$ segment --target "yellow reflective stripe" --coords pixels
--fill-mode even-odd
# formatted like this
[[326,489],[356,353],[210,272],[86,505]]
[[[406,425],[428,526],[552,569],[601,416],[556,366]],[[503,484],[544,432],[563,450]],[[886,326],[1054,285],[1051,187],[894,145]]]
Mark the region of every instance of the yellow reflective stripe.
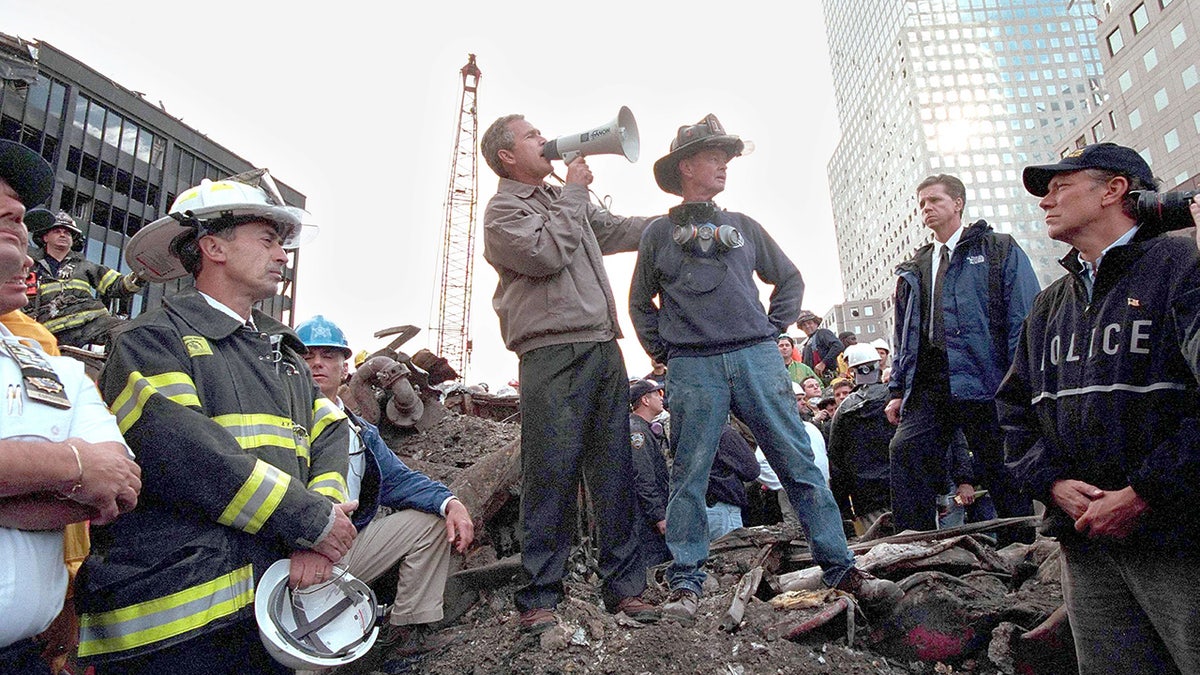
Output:
[[300,429],[290,418],[264,413],[232,413],[213,417],[212,419],[234,436],[241,448],[247,451],[262,447],[280,447],[292,450],[307,463],[309,456],[308,442],[297,433]]
[[218,520],[220,524],[240,529],[250,534],[256,534],[268,518],[272,515],[282,499],[291,480],[291,476],[276,467],[257,459],[254,469],[230,502]]
[[308,489],[331,498],[340,503],[348,500],[348,490],[344,476],[337,472],[328,472],[317,476],[308,482]]
[[63,281],[46,281],[42,282],[39,288],[39,296],[55,294],[64,292],[68,290],[76,291],[80,291],[90,296],[94,296],[95,290],[88,281],[81,279],[72,279]]
[[104,308],[98,308],[69,314],[45,321],[43,325],[51,332],[55,333],[85,324],[99,317],[106,316],[110,313]]
[[84,657],[134,649],[179,635],[236,612],[254,602],[253,565],[247,565],[211,581],[156,599],[101,613],[83,614],[80,618],[79,655]]
[[114,270],[110,270],[103,275],[97,287],[98,292],[102,294],[107,292],[110,287],[122,276]]
[[186,373],[173,371],[147,377],[135,370],[128,375],[126,386],[111,404],[110,409],[116,418],[121,432],[125,434],[140,418],[146,401],[154,394],[158,394],[173,402],[184,406],[199,407],[200,403],[194,382]]
[[319,397],[314,401],[313,414],[313,427],[309,437],[315,439],[331,424],[342,419],[346,419],[345,413],[334,403],[326,397]]

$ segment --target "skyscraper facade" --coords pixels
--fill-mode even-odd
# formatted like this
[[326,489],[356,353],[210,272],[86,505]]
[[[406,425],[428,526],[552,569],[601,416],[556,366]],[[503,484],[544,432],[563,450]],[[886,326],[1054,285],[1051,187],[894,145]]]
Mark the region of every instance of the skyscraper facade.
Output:
[[[216,180],[254,168],[251,163],[167,113],[161,101],[154,104],[50,44],[0,33],[0,138],[21,142],[41,154],[55,169],[55,186],[47,208],[66,211],[76,220],[85,237],[83,253],[88,259],[124,273],[130,270],[122,254],[130,237],[145,225],[165,214],[179,193],[207,178]],[[190,276],[164,284],[149,284],[133,299],[114,301],[113,312],[133,316],[192,283]],[[281,292],[258,305],[264,311],[288,323],[292,322],[298,254],[292,251]],[[282,196],[291,204],[303,207],[307,197],[277,179]]]
[[1098,33],[1101,57],[1106,73],[1104,102],[1087,118],[1059,143],[1059,155],[1091,143],[1109,141],[1132,147],[1144,157],[1165,190],[1200,190],[1200,3],[1183,0],[1109,0],[1100,6]]
[[1062,274],[1056,262],[1064,247],[1046,238],[1038,204],[1022,189],[1020,176],[1023,166],[1057,159],[1063,138],[1100,104],[1101,72],[1094,7],[1088,0],[822,0],[842,139],[827,166],[846,299],[882,299],[884,313],[890,314],[895,267],[930,239],[917,211],[915,187],[925,176],[940,173],[956,174],[967,186],[966,220],[986,219],[996,230],[1012,234],[1029,255],[1043,285]]

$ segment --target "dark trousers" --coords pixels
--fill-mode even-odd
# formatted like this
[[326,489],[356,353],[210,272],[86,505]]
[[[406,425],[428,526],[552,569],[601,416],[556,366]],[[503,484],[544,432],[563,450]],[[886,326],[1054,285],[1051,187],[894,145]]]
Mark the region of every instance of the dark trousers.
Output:
[[44,647],[31,637],[0,648],[0,675],[51,675],[50,665],[40,657]]
[[634,520],[636,497],[628,415],[628,380],[620,350],[615,341],[600,343],[571,343],[534,349],[520,357],[521,462],[523,475],[521,492],[522,564],[532,581],[514,594],[518,610],[555,607],[564,595],[562,581],[575,529],[575,506],[581,479],[585,480],[594,504],[600,575],[604,582],[603,598],[610,607],[623,598],[642,594],[646,583],[645,567],[640,558]]
[[236,624],[139,657],[95,665],[96,675],[155,675],[169,673],[176,675],[291,675],[294,671],[278,663],[268,654],[260,639],[256,622],[253,618]]
[[[954,434],[961,429],[972,455],[976,482],[990,491],[999,517],[1027,516],[1033,513],[1031,500],[1020,492],[1004,464],[1003,438],[993,401],[973,402],[952,400],[947,392],[930,393],[915,387],[905,406],[900,424],[890,444],[892,508],[896,529],[932,530],[936,528],[936,496],[944,492],[949,478],[947,452]],[[1033,533],[1030,527],[1018,532],[1010,530],[998,532],[998,543],[1002,545],[1016,540],[1032,541]]]

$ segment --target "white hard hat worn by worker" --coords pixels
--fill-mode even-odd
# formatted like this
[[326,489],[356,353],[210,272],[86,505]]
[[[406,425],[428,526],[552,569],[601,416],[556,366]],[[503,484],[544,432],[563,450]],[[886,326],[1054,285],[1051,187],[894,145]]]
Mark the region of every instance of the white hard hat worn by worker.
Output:
[[881,373],[880,368],[881,357],[876,348],[870,344],[855,344],[847,347],[844,353],[846,358],[847,364],[854,376],[856,384],[872,384],[880,382]]
[[169,281],[190,274],[180,256],[180,249],[188,242],[250,221],[266,221],[275,227],[283,241],[283,249],[294,249],[315,237],[318,227],[309,221],[311,216],[307,211],[285,204],[267,170],[257,170],[219,181],[206,180],[180,194],[172,205],[168,215],[151,223],[137,232],[125,249],[126,262],[142,278],[157,282]]

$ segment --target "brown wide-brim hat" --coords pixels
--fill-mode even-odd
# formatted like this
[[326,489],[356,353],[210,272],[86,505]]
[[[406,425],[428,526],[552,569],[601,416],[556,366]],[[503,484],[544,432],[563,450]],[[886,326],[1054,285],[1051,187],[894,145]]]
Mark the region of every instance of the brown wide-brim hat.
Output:
[[745,148],[745,144],[738,136],[727,134],[715,115],[709,114],[697,124],[679,127],[676,137],[671,144],[669,153],[655,162],[654,173],[657,184],[663,191],[682,197],[681,180],[678,167],[679,162],[703,150],[714,148],[721,149],[727,152],[731,158],[740,156]]

